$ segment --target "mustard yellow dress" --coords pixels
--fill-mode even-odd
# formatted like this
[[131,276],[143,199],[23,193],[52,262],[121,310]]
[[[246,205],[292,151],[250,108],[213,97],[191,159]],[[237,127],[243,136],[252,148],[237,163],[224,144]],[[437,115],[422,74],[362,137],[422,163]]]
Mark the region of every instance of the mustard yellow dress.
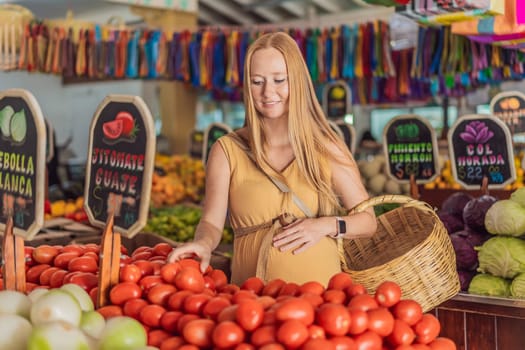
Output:
[[[271,245],[271,237],[281,228],[277,217],[286,212],[298,218],[304,218],[305,214],[293,201],[290,195],[283,193],[255,164],[231,135],[225,135],[218,140],[228,158],[231,174],[229,194],[229,221],[235,233],[232,263],[232,283],[240,285],[248,278],[254,276],[260,277],[266,282],[276,278],[300,284],[309,281],[318,281],[326,286],[330,277],[341,270],[337,244],[333,238],[325,237],[314,246],[301,253],[281,252]],[[318,193],[305,181],[294,159],[282,172],[290,189],[299,197],[315,216],[318,212]]]

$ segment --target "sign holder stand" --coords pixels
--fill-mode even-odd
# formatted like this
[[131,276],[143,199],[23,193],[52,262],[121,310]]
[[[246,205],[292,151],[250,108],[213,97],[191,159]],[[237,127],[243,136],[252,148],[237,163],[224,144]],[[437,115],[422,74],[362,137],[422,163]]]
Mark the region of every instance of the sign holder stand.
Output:
[[17,291],[25,293],[26,291],[26,279],[25,262],[24,239],[21,237],[13,234],[13,219],[12,215],[9,215],[6,225],[2,245],[2,259],[3,261],[2,272],[4,279],[4,289]]
[[415,176],[416,175],[412,174],[410,176],[410,195],[413,199],[418,200],[420,199],[419,187],[416,181]]
[[108,304],[109,294],[110,289],[119,281],[121,242],[121,235],[113,230],[114,224],[114,215],[113,213],[108,216],[107,222],[102,234],[100,263],[99,286],[97,298],[97,307],[101,307]]

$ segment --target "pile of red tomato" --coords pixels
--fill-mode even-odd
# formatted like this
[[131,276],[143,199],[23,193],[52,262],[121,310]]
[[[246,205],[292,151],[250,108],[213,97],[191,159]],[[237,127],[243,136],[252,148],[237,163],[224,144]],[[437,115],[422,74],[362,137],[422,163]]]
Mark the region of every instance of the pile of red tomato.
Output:
[[[210,267],[202,274],[197,260],[187,259],[168,264],[165,260],[173,247],[163,242],[152,247],[139,247],[130,256],[123,248],[120,273],[120,282],[111,289],[109,295],[110,304],[97,309],[106,318],[121,315],[133,317],[142,323],[148,334],[148,344],[164,350],[226,349],[239,350],[282,350],[287,349],[318,350],[455,350],[456,346],[449,338],[439,337],[440,323],[434,315],[422,311],[420,304],[412,300],[402,300],[400,287],[394,282],[384,281],[372,295],[366,292],[362,285],[354,283],[347,273],[333,275],[327,287],[313,281],[300,285],[277,279],[266,283],[255,277],[249,278],[240,286],[229,283],[224,272]],[[95,298],[98,288],[98,255],[101,248],[95,244],[82,245],[26,247],[28,291],[37,287],[56,288],[65,283],[78,283]]]

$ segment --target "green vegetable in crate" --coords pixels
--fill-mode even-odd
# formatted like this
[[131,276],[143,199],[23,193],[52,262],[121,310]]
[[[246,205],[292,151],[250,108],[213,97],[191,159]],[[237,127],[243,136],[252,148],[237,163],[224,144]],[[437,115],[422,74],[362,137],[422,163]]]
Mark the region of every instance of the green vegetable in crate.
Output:
[[525,299],[525,273],[521,273],[515,277],[511,282],[510,287],[510,295],[514,297],[519,298]]
[[488,239],[481,247],[474,248],[478,251],[478,258],[479,264],[478,271],[484,273],[488,273],[498,277],[507,278],[511,279],[521,273],[525,272],[525,240],[514,237],[499,236]]
[[516,237],[525,234],[525,207],[512,200],[499,200],[490,206],[485,216],[485,225],[486,229],[489,233],[496,234],[514,236]]
[[469,293],[472,294],[490,296],[501,296],[505,297],[510,295],[510,282],[506,279],[488,274],[478,274],[473,277],[470,283],[468,290]]

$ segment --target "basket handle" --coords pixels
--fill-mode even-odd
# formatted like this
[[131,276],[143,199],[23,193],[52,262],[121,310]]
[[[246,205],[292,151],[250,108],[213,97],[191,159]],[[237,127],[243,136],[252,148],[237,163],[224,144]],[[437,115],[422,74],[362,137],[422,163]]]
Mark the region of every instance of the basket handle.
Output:
[[394,203],[401,204],[408,207],[416,207],[419,209],[430,212],[434,214],[434,210],[428,203],[414,199],[410,197],[402,195],[384,195],[371,198],[360,203],[354,207],[349,211],[349,214],[354,214],[362,212],[368,209],[368,208],[383,204]]

